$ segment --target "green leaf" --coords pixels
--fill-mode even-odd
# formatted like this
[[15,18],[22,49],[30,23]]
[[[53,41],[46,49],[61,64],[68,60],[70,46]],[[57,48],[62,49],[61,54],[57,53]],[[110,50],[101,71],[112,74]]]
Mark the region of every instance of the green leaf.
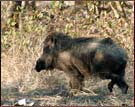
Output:
[[15,26],[16,22],[11,22],[11,26]]

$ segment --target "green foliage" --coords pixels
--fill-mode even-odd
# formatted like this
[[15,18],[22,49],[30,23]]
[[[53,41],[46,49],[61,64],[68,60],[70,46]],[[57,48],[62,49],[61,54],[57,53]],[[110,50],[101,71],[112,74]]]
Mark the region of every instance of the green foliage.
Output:
[[[85,106],[90,105],[96,105],[103,106],[108,105],[117,106],[123,103],[127,103],[129,105],[133,105],[133,66],[130,62],[134,60],[134,41],[133,35],[134,31],[133,24],[134,24],[133,19],[134,15],[133,10],[133,5],[128,2],[105,1],[84,1],[79,5],[72,5],[62,9],[60,9],[66,5],[59,1],[53,1],[49,4],[42,7],[38,6],[36,11],[28,11],[22,8],[20,14],[19,24],[19,28],[15,29],[14,27],[16,23],[15,19],[9,19],[5,18],[5,13],[7,13],[5,2],[6,1],[2,1],[2,16],[1,14],[2,22],[1,42],[2,52],[2,87],[6,84],[9,88],[9,84],[14,85],[15,89],[17,86],[17,95],[15,95],[15,91],[9,90],[6,95],[5,91],[2,95],[2,99],[4,95],[4,100],[8,100],[12,97],[16,98],[20,97],[29,96],[33,98],[37,97],[37,102],[42,97],[47,98],[40,101],[40,105],[52,104],[57,105],[63,104],[64,105],[81,105]],[[127,68],[127,79],[130,86],[130,91],[125,100],[116,87],[116,97],[114,98],[111,97],[105,98],[106,89],[102,86],[99,88],[100,85],[106,84],[106,82],[100,81],[96,82],[98,79],[95,81],[88,81],[87,86],[92,92],[88,95],[78,95],[71,98],[67,97],[59,96],[59,93],[52,97],[54,94],[53,88],[56,88],[56,86],[61,85],[67,86],[67,85],[64,73],[60,71],[51,73],[50,72],[37,73],[31,70],[33,67],[38,56],[41,54],[42,50],[43,41],[49,31],[58,31],[66,33],[73,37],[97,37],[101,38],[110,37],[116,41],[119,44],[126,49],[129,57],[129,64]],[[61,86],[55,90],[59,90],[60,92],[67,91]],[[123,8],[126,14],[125,18],[121,8]],[[36,87],[45,89],[39,90]],[[49,90],[50,96],[47,95]],[[96,94],[101,92],[101,95]],[[60,100],[56,99],[60,98]],[[105,9],[102,8],[105,7]]]

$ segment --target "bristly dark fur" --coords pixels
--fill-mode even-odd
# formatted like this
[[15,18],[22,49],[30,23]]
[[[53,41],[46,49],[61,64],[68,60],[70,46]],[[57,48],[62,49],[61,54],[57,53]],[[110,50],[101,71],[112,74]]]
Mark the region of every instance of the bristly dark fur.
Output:
[[44,46],[43,53],[36,63],[36,67],[35,68],[38,72],[45,69],[52,69],[56,68],[57,69],[62,70],[69,76],[70,80],[70,87],[74,89],[78,89],[82,90],[83,86],[83,81],[84,79],[96,74],[97,75],[103,79],[111,79],[111,81],[108,85],[108,89],[112,92],[113,87],[115,84],[121,89],[123,93],[127,93],[128,87],[127,83],[126,83],[124,78],[125,74],[125,70],[127,62],[127,55],[124,49],[119,46],[110,38],[98,39],[93,37],[89,38],[83,38],[85,37],[79,38],[70,38],[72,37],[65,34],[57,32],[55,32],[48,35],[44,42]]

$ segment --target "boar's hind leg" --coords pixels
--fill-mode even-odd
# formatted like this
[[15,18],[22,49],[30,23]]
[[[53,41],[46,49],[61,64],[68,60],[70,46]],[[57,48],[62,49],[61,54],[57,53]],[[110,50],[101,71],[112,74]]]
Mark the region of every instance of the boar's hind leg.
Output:
[[122,91],[122,93],[126,94],[129,86],[128,86],[123,77],[120,77],[117,81],[117,83],[116,83],[118,86]]
[[121,92],[126,94],[128,89],[128,86],[124,79],[124,77],[120,75],[121,76],[114,74],[113,74],[110,76],[112,81],[108,84],[108,88],[111,93],[114,85],[114,84],[118,84],[116,85],[123,91]]
[[113,80],[112,79],[110,83],[109,81],[108,88],[111,93],[113,90],[112,91],[114,84],[117,82]]

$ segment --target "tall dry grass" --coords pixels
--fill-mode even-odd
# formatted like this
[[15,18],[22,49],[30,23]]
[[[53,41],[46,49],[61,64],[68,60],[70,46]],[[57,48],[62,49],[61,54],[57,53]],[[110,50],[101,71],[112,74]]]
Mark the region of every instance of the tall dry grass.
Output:
[[[28,12],[21,14],[21,27],[17,30],[9,25],[7,16],[8,12],[7,6],[9,2],[5,1],[2,1],[2,12],[1,19],[2,17],[1,44],[2,48],[1,59],[1,93],[2,103],[9,101],[13,102],[20,98],[24,98],[28,97],[35,100],[37,105],[97,105],[101,105],[105,106],[111,105],[116,106],[125,103],[129,105],[133,105],[134,88],[134,81],[133,74],[134,68],[133,64],[134,58],[134,51],[133,34],[134,30],[133,25],[133,10],[131,9],[125,8],[128,16],[126,20],[123,18],[115,18],[115,17],[112,11],[103,16],[95,21],[94,15],[92,9],[90,9],[92,4],[88,2],[90,13],[86,10],[85,5],[78,7],[73,5],[63,10],[63,11],[59,10],[59,4],[56,2],[52,2],[52,4],[44,5],[40,2],[37,11],[32,15]],[[38,73],[33,70],[34,66],[37,59],[42,53],[42,43],[47,34],[48,30],[52,30],[49,25],[54,26],[55,31],[61,31],[67,33],[73,37],[84,36],[91,37],[89,36],[106,37],[110,37],[127,50],[128,55],[129,59],[128,65],[126,69],[126,79],[130,87],[127,95],[122,95],[119,89],[115,87],[116,96],[110,97],[104,96],[108,92],[107,85],[108,81],[104,81],[97,78],[93,78],[86,82],[86,88],[91,90],[91,94],[80,93],[80,95],[75,96],[71,98],[64,96],[68,95],[68,89],[69,89],[66,75],[61,71],[57,70],[49,71],[45,71]],[[54,18],[49,17],[54,14]]]

